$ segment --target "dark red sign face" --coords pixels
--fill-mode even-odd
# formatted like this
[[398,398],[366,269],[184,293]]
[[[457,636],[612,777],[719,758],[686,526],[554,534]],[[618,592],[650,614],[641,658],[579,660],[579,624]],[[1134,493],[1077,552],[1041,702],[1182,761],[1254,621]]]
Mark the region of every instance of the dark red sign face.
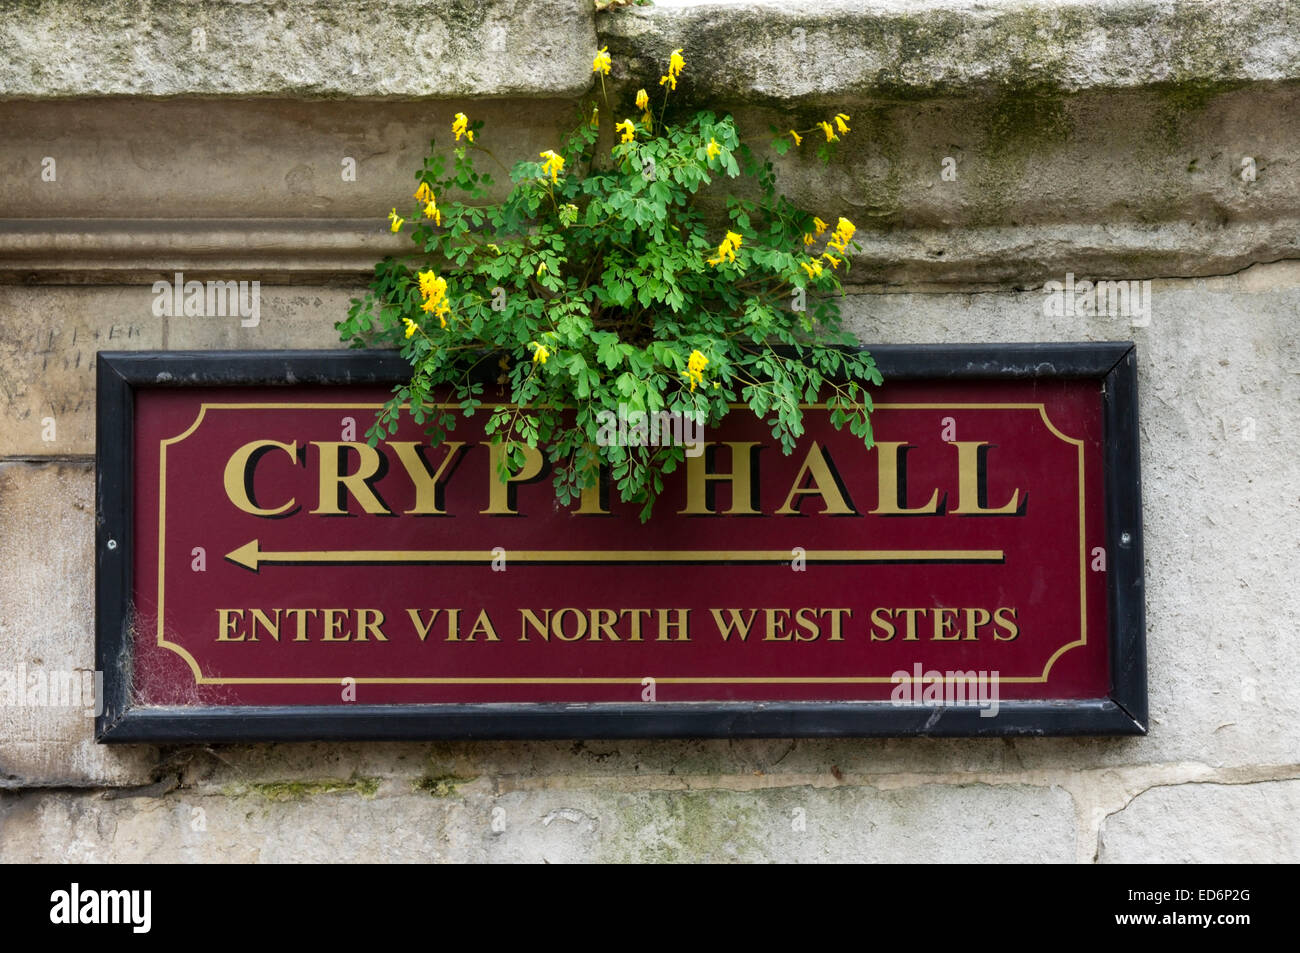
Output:
[[497,477],[480,416],[460,423],[451,441],[435,449],[409,420],[388,442],[369,449],[363,436],[388,390],[317,387],[141,390],[135,404],[134,690],[141,705],[223,705],[478,702],[889,700],[902,687],[954,672],[997,680],[1001,699],[1095,699],[1108,693],[1101,395],[1097,380],[890,383],[876,393],[875,448],[831,427],[824,409],[806,409],[806,434],[788,457],[746,409],[737,410],[668,481],[647,524],[612,493],[593,492],[567,508],[558,506],[544,465],[505,485]]

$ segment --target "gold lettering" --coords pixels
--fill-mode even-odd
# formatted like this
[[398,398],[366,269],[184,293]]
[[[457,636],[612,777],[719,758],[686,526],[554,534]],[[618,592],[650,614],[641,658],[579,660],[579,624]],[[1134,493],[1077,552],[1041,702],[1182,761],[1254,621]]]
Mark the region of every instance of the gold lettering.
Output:
[[[926,505],[915,508],[907,508],[906,463],[907,451],[914,448],[904,442],[892,442],[878,441],[875,446],[878,459],[878,489],[877,508],[869,512],[873,515],[898,516],[931,515],[939,513],[941,508],[939,491],[936,487]],[[943,500],[946,504],[946,493]]]
[[[387,466],[386,459],[374,448],[365,443],[312,441],[312,445],[319,449],[319,484],[318,507],[310,512],[315,515],[336,516],[348,515],[346,496],[350,495],[360,503],[366,513],[391,515],[391,512],[373,490],[370,483],[382,476]],[[356,471],[349,474],[340,473],[348,450],[357,452],[359,460]]]
[[448,620],[448,633],[446,641],[455,642],[460,641],[459,634],[459,615],[461,610],[458,608],[447,610]]
[[[732,503],[724,515],[760,515],[753,505],[753,447],[759,446],[759,442],[723,442],[707,445],[704,452],[686,459],[686,507],[678,512],[685,515],[718,515],[712,507],[713,483],[717,481],[730,483]],[[710,472],[709,466],[716,447],[727,446],[731,451],[732,472],[728,473]]]
[[475,641],[475,635],[481,632],[486,635],[486,641],[500,641],[496,633],[486,609],[482,609],[479,614],[470,632],[465,641]]
[[574,515],[609,515],[608,502],[608,483],[603,470],[598,473],[596,484],[581,491],[579,508],[574,511]]
[[[789,610],[768,608],[763,610],[766,618],[766,635],[763,641],[791,641],[794,633],[785,633],[784,628],[785,622],[789,616]],[[784,616],[778,624],[777,618],[778,613]]]
[[1008,634],[1004,636],[995,632],[994,636],[995,640],[1004,641],[1016,640],[1020,631],[1016,618],[1017,610],[1013,607],[998,607],[994,613],[994,620],[996,625],[1005,629]]
[[296,621],[296,632],[294,642],[304,642],[308,641],[307,627],[307,615],[314,617],[321,611],[317,609],[312,609],[298,608],[298,609],[285,609],[285,615],[295,617]]
[[724,642],[728,641],[733,631],[738,635],[741,642],[746,642],[753,622],[757,615],[758,609],[751,610],[747,619],[743,617],[743,610],[733,608],[725,610],[730,616],[730,622],[724,622],[721,609],[710,609]]
[[425,642],[431,630],[434,623],[441,611],[440,609],[429,609],[430,614],[427,623],[422,620],[418,609],[407,609],[407,613],[415,627],[420,641]]
[[241,642],[245,640],[242,633],[236,638],[232,633],[237,627],[239,621],[242,621],[244,609],[218,609],[219,622],[217,642]]
[[254,471],[261,457],[272,450],[278,449],[283,451],[297,464],[297,441],[287,444],[272,440],[255,440],[240,446],[229,458],[224,471],[224,486],[228,499],[241,510],[256,516],[271,518],[285,514],[296,506],[296,500],[291,497],[289,501],[274,509],[259,507],[253,500]]
[[366,641],[368,633],[374,637],[376,641],[388,641],[379,628],[385,620],[384,614],[380,609],[357,609],[358,618],[357,627],[357,641]]
[[[588,624],[587,617],[579,610],[575,608],[562,608],[555,611],[551,619],[551,631],[559,640],[567,642],[580,640],[586,635]],[[577,621],[576,629],[573,635],[566,635],[563,621],[566,613],[570,613]]]
[[614,627],[618,617],[618,613],[611,609],[590,609],[591,627],[591,640],[599,642],[602,632],[609,641],[620,641]]
[[[960,632],[954,632],[950,637],[948,634],[950,627],[955,623],[958,609],[939,607],[934,610],[934,631],[932,640],[945,641],[954,641],[959,640],[961,636]],[[944,613],[951,613],[952,619],[948,618]]]
[[795,640],[801,642],[818,640],[820,633],[820,627],[817,621],[818,611],[807,607],[798,609],[795,613],[795,625],[808,634],[795,633]]
[[631,614],[631,635],[627,637],[626,641],[637,642],[642,641],[642,630],[641,626],[642,618],[649,615],[652,610],[646,609],[626,609],[620,611],[620,622],[624,615]]
[[917,615],[926,613],[926,609],[922,608],[900,608],[895,610],[895,618],[900,613],[904,615],[906,619],[906,633],[903,639],[905,641],[916,641],[920,639],[917,633]]
[[896,633],[896,629],[889,617],[890,610],[878,607],[871,612],[871,622],[886,634],[880,635],[873,629],[870,636],[872,641],[889,641],[893,639]]
[[[689,641],[688,625],[690,609],[658,609],[659,629],[658,641],[672,641],[669,635],[669,629],[678,629],[677,641]],[[676,621],[669,622],[667,614],[671,611],[676,613]]]
[[391,441],[386,444],[395,450],[399,460],[415,488],[415,499],[413,508],[404,511],[406,515],[445,515],[442,483],[444,475],[464,446],[465,442],[453,441],[445,443],[446,452],[437,470],[431,473],[421,445],[412,441]]
[[852,618],[852,608],[829,608],[821,610],[821,614],[830,614],[831,620],[831,633],[827,641],[843,641],[842,626],[842,618]]
[[966,615],[966,633],[965,640],[978,640],[978,629],[991,621],[991,614],[983,608],[966,608],[964,611]]
[[1009,502],[998,508],[985,507],[987,491],[987,468],[986,463],[987,449],[991,446],[988,442],[972,441],[952,441],[958,450],[959,490],[957,508],[951,512],[961,515],[1014,515],[1019,509],[1020,489],[1014,491]]
[[518,515],[516,496],[516,484],[525,483],[536,478],[542,471],[543,459],[540,450],[520,443],[525,455],[525,462],[520,471],[503,481],[499,474],[505,448],[504,443],[490,443],[489,448],[490,455],[489,466],[489,507],[479,512],[486,515]]
[[267,634],[272,637],[275,641],[279,642],[280,609],[273,610],[275,614],[274,623],[263,610],[255,608],[251,610],[252,614],[248,641],[257,641],[257,626],[260,621]]
[[[804,495],[820,496],[823,502],[822,515],[857,515],[855,510],[847,500],[841,483],[831,461],[817,442],[813,441],[782,507],[775,511],[775,515],[801,515],[799,508]],[[811,476],[812,484],[806,488],[801,485],[807,476]]]
[[[349,641],[351,637],[351,631],[343,631],[349,613],[348,609],[322,609],[324,630],[321,639],[325,642],[342,642]],[[342,618],[335,618],[341,614]]]
[[528,641],[527,627],[531,626],[536,634],[540,636],[545,641],[549,642],[549,626],[550,610],[546,610],[546,620],[539,619],[531,609],[521,609],[521,630],[520,641]]

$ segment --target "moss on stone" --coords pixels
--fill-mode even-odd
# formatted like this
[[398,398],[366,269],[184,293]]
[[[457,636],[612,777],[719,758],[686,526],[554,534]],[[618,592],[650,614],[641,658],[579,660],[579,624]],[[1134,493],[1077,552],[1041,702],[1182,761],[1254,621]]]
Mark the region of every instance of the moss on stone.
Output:
[[982,132],[982,143],[971,173],[974,190],[971,225],[1001,224],[1013,192],[1019,186],[1033,156],[1069,143],[1075,127],[1066,95],[1044,91],[1002,93],[989,100],[977,114],[976,121]]
[[222,792],[230,796],[255,796],[277,802],[301,801],[318,795],[352,793],[369,799],[375,796],[382,780],[375,777],[354,777],[349,779],[325,779],[304,781],[300,780],[255,783],[235,786]]
[[426,775],[414,781],[412,786],[415,791],[425,793],[436,798],[445,798],[455,796],[459,785],[471,783],[476,777],[464,777],[451,774],[437,776],[433,775]]

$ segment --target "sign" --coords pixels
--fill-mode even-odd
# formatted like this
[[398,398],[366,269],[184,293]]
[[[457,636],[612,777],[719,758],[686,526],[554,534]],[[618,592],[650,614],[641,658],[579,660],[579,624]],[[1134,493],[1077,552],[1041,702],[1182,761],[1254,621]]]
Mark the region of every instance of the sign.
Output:
[[407,366],[394,353],[101,353],[99,363],[98,656],[108,687],[97,735],[105,741],[379,738],[1088,733],[1142,733],[1146,717],[1134,350],[1130,344],[872,348],[887,382],[875,392],[875,447],[831,426],[824,407],[805,406],[805,433],[788,456],[746,409],[730,415],[715,432],[625,418],[618,439],[689,439],[685,464],[669,477],[648,523],[605,486],[560,507],[540,453],[512,480],[500,480],[481,411],[435,449],[411,420],[373,449],[363,435]]

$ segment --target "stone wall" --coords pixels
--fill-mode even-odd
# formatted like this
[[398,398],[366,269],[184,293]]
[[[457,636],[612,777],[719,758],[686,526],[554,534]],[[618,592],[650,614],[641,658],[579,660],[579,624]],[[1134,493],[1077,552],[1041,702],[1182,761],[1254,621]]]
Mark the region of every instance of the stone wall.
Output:
[[[409,188],[424,147],[464,110],[513,158],[551,147],[591,84],[590,55],[609,45],[618,95],[655,80],[672,48],[686,49],[683,96],[734,113],[750,128],[793,114],[803,126],[833,106],[854,115],[854,131],[830,167],[789,155],[778,166],[792,196],[857,221],[866,250],[855,261],[845,311],[863,342],[1135,340],[1140,362],[1151,732],[1140,739],[790,740],[103,747],[80,709],[0,706],[0,860],[1000,860],[1103,861],[1300,860],[1300,694],[1289,666],[1300,665],[1300,600],[1293,567],[1300,541],[1300,378],[1300,4],[1292,2],[862,2],[706,3],[680,0],[595,14],[580,0],[501,0],[103,3],[92,24],[72,0],[36,0],[6,12],[0,35],[0,383],[0,671],[93,669],[94,363],[97,349],[339,347],[333,327],[375,260],[396,246],[382,216]],[[153,316],[151,283],[181,270],[188,276],[262,281],[261,323]],[[1045,317],[1043,282],[1077,276],[1152,280],[1151,319]]]

